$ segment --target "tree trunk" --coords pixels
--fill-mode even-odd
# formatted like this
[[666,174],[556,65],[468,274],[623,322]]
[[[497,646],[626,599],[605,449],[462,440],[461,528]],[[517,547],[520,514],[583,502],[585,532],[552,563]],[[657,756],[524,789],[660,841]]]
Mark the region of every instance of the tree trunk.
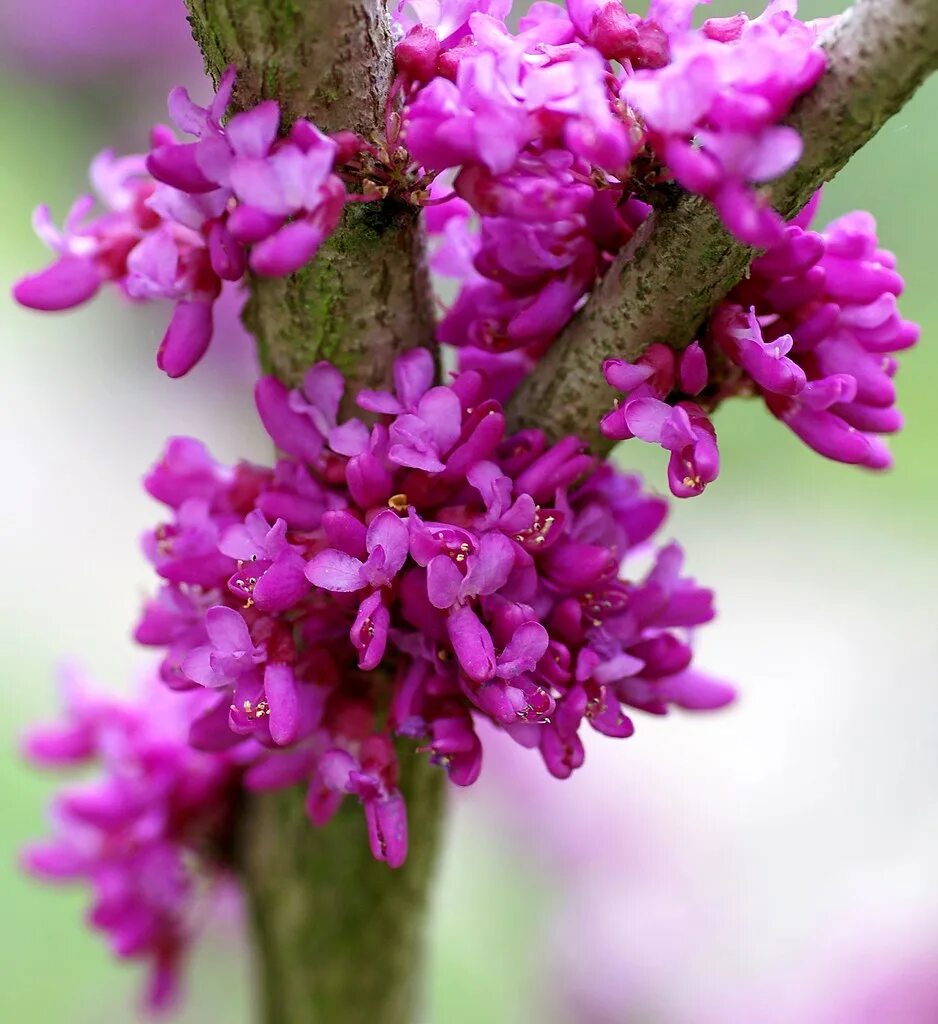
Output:
[[321,829],[313,828],[305,814],[303,793],[295,789],[258,795],[249,800],[244,818],[241,850],[259,968],[263,1024],[414,1024],[423,996],[425,922],[440,840],[445,773],[412,750],[401,754],[401,788],[408,805],[409,851],[405,864],[395,871],[372,859],[362,813],[355,800],[348,798],[334,819]]
[[[249,796],[241,823],[239,854],[250,911],[264,1024],[413,1024],[421,996],[425,924],[443,817],[445,773],[412,750],[401,750],[401,788],[408,807],[409,849],[406,865],[395,871],[372,859],[361,808],[349,797],[330,824],[316,829],[307,818],[301,789]],[[309,265],[284,280],[252,276],[244,320],[257,341],[264,369],[295,385],[312,364],[327,359],[343,372],[350,392],[387,385],[394,358],[409,347],[433,345],[433,315],[417,210],[390,202],[348,205],[341,225]],[[230,63],[238,70],[234,103],[244,109],[267,97],[280,102],[284,128],[303,115],[327,133],[350,128],[368,137],[382,134],[385,98],[392,74],[391,40],[384,0],[187,0],[194,35],[215,81]]]

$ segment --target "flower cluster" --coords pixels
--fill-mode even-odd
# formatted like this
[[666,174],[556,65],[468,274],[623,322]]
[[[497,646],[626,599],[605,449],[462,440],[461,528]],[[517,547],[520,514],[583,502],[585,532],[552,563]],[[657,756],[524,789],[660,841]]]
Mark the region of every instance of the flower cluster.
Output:
[[146,606],[136,634],[139,642],[166,648],[160,675],[175,690],[206,688],[212,696],[192,723],[191,742],[206,750],[253,749],[245,779],[248,788],[307,783],[311,821],[321,825],[349,793],[363,803],[374,856],[396,867],[406,854],[406,811],[398,787],[397,742],[410,739],[460,785],[472,784],[481,770],[482,748],[475,725],[486,718],[526,747],[537,748],[551,773],[564,778],[583,763],[582,725],[619,738],[633,733],[627,707],[662,715],[672,703],[696,710],[720,706],[732,697],[731,689],[692,670],[689,630],[712,619],[712,594],[681,574],[682,553],[675,543],[658,549],[645,576],[632,580],[619,575],[626,559],[643,551],[666,514],[663,500],[642,493],[638,480],[596,463],[572,436],[551,447],[537,430],[506,437],[504,417],[480,373],[462,372],[450,386],[433,386],[435,370],[430,353],[416,348],[396,362],[394,392],[361,391],[356,403],[379,418],[370,429],[357,418],[340,421],[343,377],[326,362],[309,370],[300,388],[290,391],[272,377],[257,385],[257,409],[283,457],[272,470],[244,464],[229,469],[214,462],[199,441],[176,438],[146,480],[148,491],[172,510],[172,521],[145,535],[144,549],[165,583]]
[[917,343],[919,326],[901,318],[896,305],[904,286],[893,254],[879,247],[873,216],[860,211],[843,216],[818,233],[808,229],[817,204],[817,197],[787,228],[784,240],[753,263],[751,275],[734,290],[712,319],[707,344],[712,353],[726,356],[743,378],[725,384],[725,393],[750,389],[761,395],[770,411],[816,452],[835,460],[881,470],[891,464],[890,454],[879,435],[897,432],[903,423],[896,402],[894,354]]
[[404,95],[403,138],[414,160],[452,184],[448,203],[440,187],[428,226],[443,237],[435,257],[435,269],[460,281],[460,292],[440,326],[440,341],[489,352],[481,361],[515,382],[526,361],[490,356],[521,348],[534,360],[551,342],[648,213],[645,200],[655,185],[670,178],[712,200],[731,230],[750,245],[767,245],[781,240],[784,224],[754,188],[789,169],[802,152],[798,134],[780,123],[796,98],[812,86],[825,67],[814,28],[797,20],[794,3],[775,0],[759,18],[713,19],[697,31],[690,26],[696,0],[657,0],[644,20],[605,0],[571,0],[564,10],[551,3],[533,3],[513,33],[505,26],[506,4],[445,2],[431,5],[401,1],[398,15],[403,36],[396,47],[397,90]]
[[711,409],[725,396],[754,392],[806,443],[831,458],[881,469],[889,458],[878,436],[898,429],[892,354],[914,343],[918,332],[896,312],[902,283],[867,214],[849,215],[819,234],[808,229],[813,207],[787,227],[757,190],[799,159],[802,140],[782,120],[825,69],[815,26],[797,20],[795,0],[771,0],[762,16],[691,21],[699,0],[652,0],[646,17],[630,14],[615,0],[536,1],[511,31],[508,0],[399,0],[395,65],[383,139],[323,134],[305,118],[282,130],[276,101],[227,117],[235,75],[226,71],[208,108],[175,89],[168,100],[175,129],[156,126],[146,155],[97,157],[90,174],[105,213],[79,198],[59,231],[41,206],[34,225],[57,259],[13,289],[20,304],[50,312],[78,306],[111,282],[133,300],[169,299],[176,304],[156,362],[172,378],[189,372],[211,343],[214,304],[227,281],[293,274],[314,258],[352,200],[423,204],[436,273],[457,279],[459,290],[438,327],[438,340],[459,349],[459,373],[442,386],[430,352],[413,348],[394,365],[394,390],[356,393],[361,416],[344,416],[345,381],[329,362],[311,366],[298,388],[266,376],[255,387],[257,411],[280,456],[273,467],[218,464],[198,440],[175,437],[146,479],[147,491],[168,509],[167,520],[142,539],[161,584],[138,620],[135,639],[162,652],[157,676],[138,706],[97,698],[70,687],[67,726],[34,733],[27,751],[41,765],[103,764],[103,780],[63,792],[55,804],[55,839],[27,853],[28,868],[47,879],[86,879],[96,891],[92,922],[108,933],[118,954],[150,962],[152,1005],[168,1002],[192,928],[199,864],[217,876],[225,860],[238,791],[304,785],[309,821],[324,826],[349,795],[363,806],[373,857],[398,868],[409,848],[400,757],[425,755],[458,786],[471,785],[481,771],[486,726],[539,753],[550,774],[564,779],[584,763],[584,726],[619,739],[633,734],[632,711],[711,710],[732,700],[732,688],[692,668],[692,633],[713,618],[712,594],[685,575],[678,544],[653,545],[667,506],[632,477],[594,459],[575,436],[553,443],[537,428],[509,434],[502,405],[644,223],[660,186],[672,182],[709,200],[738,239],[767,250],[685,351],[655,344],[634,363],[607,360],[605,379],[625,396],[600,424],[609,439],[642,438],[668,450],[670,490],[682,498],[700,493],[720,470]]
[[771,0],[763,14],[750,22],[745,15],[706,21],[699,32],[690,31],[690,19],[695,3],[669,4],[670,63],[658,68],[638,70],[623,86],[624,99],[641,112],[651,146],[678,183],[712,202],[729,229],[745,243],[763,248],[781,242],[785,222],[751,186],[777,178],[798,162],[803,146],[796,129],[780,124],[798,97],[814,85],[825,69],[824,52],[816,45],[817,29],[795,18],[796,1]]
[[[429,218],[429,228],[446,236],[436,267],[460,279],[461,293],[439,327],[440,341],[493,353],[524,349],[529,363],[548,346],[648,213],[643,200],[658,182],[673,179],[711,199],[733,231],[750,244],[776,243],[783,225],[753,187],[784,172],[800,155],[800,138],[778,123],[824,69],[814,29],[797,20],[793,0],[773,0],[761,18],[715,19],[696,30],[689,25],[697,0],[655,0],[646,19],[628,13],[612,0],[571,0],[566,9],[534,2],[513,33],[505,24],[510,5],[503,0],[400,2],[397,12],[396,79],[389,98],[386,139],[368,141],[346,131],[330,140],[303,119],[279,139],[279,105],[269,100],[222,123],[233,87],[234,71],[225,73],[210,107],[198,108],[181,88],[170,94],[170,114],[179,129],[196,140],[181,142],[163,125],[154,129],[149,154],[117,160],[106,152],[92,166],[93,183],[108,212],[88,220],[94,201],[80,198],[58,232],[44,206],[37,211],[36,230],[59,257],[51,267],[20,282],[14,292],[21,304],[44,310],[68,309],[92,297],[104,282],[115,282],[133,299],[172,299],[177,305],[158,360],[172,377],[186,372],[201,357],[212,335],[211,308],[223,281],[238,281],[249,265],[257,274],[286,275],[306,264],[336,225],[348,195],[336,167],[352,168],[359,153],[375,174],[351,174],[361,199],[397,198],[446,206]],[[518,361],[489,359],[486,364],[515,376]],[[434,188],[410,189],[411,179],[431,182]]]
[[176,993],[181,963],[195,931],[200,906],[205,896],[204,878],[217,880],[224,866],[228,837],[241,770],[231,756],[199,752],[189,744],[190,721],[205,700],[205,694],[173,695],[153,679],[148,681],[136,703],[96,695],[73,669],[63,674],[66,722],[32,731],[24,746],[29,759],[41,767],[68,768],[100,763],[103,777],[61,790],[52,807],[54,838],[26,849],[24,864],[33,875],[52,882],[86,881],[95,892],[89,922],[105,933],[116,956],[144,960],[150,969],[146,1000],[151,1009],[167,1007]]
[[[681,497],[699,493],[718,473],[717,439],[706,412],[727,395],[753,390],[763,393],[771,410],[818,451],[844,461],[883,466],[889,457],[875,435],[897,429],[891,353],[914,342],[915,330],[897,318],[894,299],[902,287],[891,256],[878,250],[870,219],[857,214],[820,235],[807,230],[808,211],[787,228],[752,187],[785,171],[800,155],[800,138],[779,121],[824,70],[815,28],[798,21],[791,0],[774,0],[759,18],[712,19],[692,29],[693,0],[657,0],[644,19],[602,0],[571,0],[566,9],[536,2],[511,32],[504,0],[398,5],[397,74],[389,101],[386,143],[376,145],[346,132],[331,140],[303,119],[279,139],[279,105],[269,100],[222,123],[235,78],[227,71],[209,108],[198,107],[181,88],[170,93],[170,116],[191,142],[158,125],[148,155],[119,158],[105,152],[92,164],[92,181],[109,212],[91,219],[92,198],[79,199],[58,232],[44,206],[36,212],[36,229],[59,257],[50,267],[19,282],[14,291],[20,303],[49,311],[78,305],[111,280],[133,299],[171,298],[177,305],[157,358],[169,376],[185,374],[204,353],[212,334],[212,308],[224,281],[239,281],[248,267],[258,274],[286,275],[304,266],[335,227],[349,195],[337,169],[371,166],[372,188],[359,172],[360,199],[381,197],[411,178],[424,183],[406,199],[427,202],[426,226],[437,239],[433,269],[459,281],[459,291],[439,325],[437,338],[460,349],[460,367],[483,370],[492,382],[492,395],[504,400],[547,348],[648,214],[649,191],[669,177],[710,199],[739,238],[769,250],[714,316],[699,342],[679,358],[658,345],[632,365],[607,360],[605,377],[627,397],[602,421],[602,431],[613,440],[638,436],[668,449],[671,491]],[[386,166],[386,188],[375,184],[391,155],[410,164],[404,178]]]
[[196,139],[182,143],[165,125],[154,128],[148,154],[117,158],[108,150],[97,157],[91,167],[91,181],[107,212],[90,218],[95,199],[85,195],[73,205],[60,232],[53,224],[47,207],[38,207],[33,221],[38,235],[58,256],[51,266],[18,282],[13,295],[23,305],[45,311],[69,309],[91,299],[106,282],[116,283],[129,298],[140,300],[167,299],[176,302],[172,318],[157,355],[157,363],[171,378],[183,375],[197,363],[210,343],[213,327],[212,307],[225,281],[240,281],[248,266],[258,274],[276,276],[288,275],[308,261],[335,227],[346,201],[345,185],[333,171],[339,146],[305,120],[296,121],[287,137],[278,141],[279,106],[269,100],[222,123],[234,83],[234,71],[227,71],[209,108],[199,107],[181,87],[170,94],[169,111],[179,130]]
[[770,411],[811,448],[830,459],[882,470],[891,464],[890,452],[880,436],[900,430],[903,418],[896,407],[895,354],[916,344],[920,328],[900,316],[896,302],[904,287],[893,254],[879,247],[873,216],[859,211],[839,218],[820,233],[810,230],[820,194],[786,228],[783,240],[753,262],[750,275],[718,306],[700,338],[678,356],[668,346],[654,345],[633,364],[608,359],[603,369],[608,383],[626,395],[601,421],[602,433],[616,441],[637,436],[671,451],[668,474],[672,493],[681,498],[697,494],[716,477],[719,466],[715,432],[705,410],[693,399],[703,394],[709,407],[732,395],[756,393],[762,397]]

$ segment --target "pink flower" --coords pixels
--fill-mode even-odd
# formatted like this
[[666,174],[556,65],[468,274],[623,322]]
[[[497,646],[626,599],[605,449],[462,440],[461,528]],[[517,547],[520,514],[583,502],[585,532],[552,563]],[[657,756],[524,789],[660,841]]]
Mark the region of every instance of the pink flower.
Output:
[[116,956],[144,961],[148,967],[146,1000],[151,1010],[166,1009],[176,998],[183,962],[192,938],[192,923],[207,898],[200,876],[216,883],[225,865],[207,852],[224,848],[240,770],[226,755],[195,751],[188,743],[189,722],[202,704],[202,694],[170,694],[157,683],[148,683],[135,704],[89,694],[73,672],[68,675],[66,704],[67,724],[34,732],[26,744],[27,756],[46,768],[100,763],[101,776],[62,790],[53,801],[53,838],[27,847],[22,859],[28,872],[53,883],[85,881],[94,892],[88,922],[105,933]]
[[892,254],[879,249],[872,217],[859,212],[835,220],[821,235],[807,229],[817,203],[813,203],[786,229],[783,239],[755,262],[750,280],[741,283],[715,313],[709,328],[711,343],[744,372],[739,388],[748,382],[762,396],[771,412],[812,448],[828,458],[881,470],[891,464],[889,453],[879,436],[901,429],[894,379],[898,366],[893,354],[916,344],[918,327],[900,318],[896,300],[904,287]]
[[241,281],[249,265],[260,274],[284,276],[306,264],[336,227],[345,204],[345,186],[332,170],[338,146],[305,120],[295,123],[287,139],[278,139],[279,107],[268,100],[223,122],[235,79],[231,68],[221,78],[216,96],[207,108],[194,104],[184,89],[174,89],[169,96],[169,113],[180,130],[196,139],[181,143],[166,126],[154,127],[149,154],[118,159],[106,151],[92,165],[91,176],[107,212],[88,221],[94,201],[85,196],[72,207],[61,233],[54,228],[47,208],[39,207],[34,220],[38,235],[58,254],[53,265],[16,283],[13,296],[23,305],[46,311],[70,308],[91,299],[105,282],[117,283],[134,300],[172,299],[176,306],[157,354],[157,365],[171,377],[183,376],[203,357],[213,335],[213,307],[224,281]]

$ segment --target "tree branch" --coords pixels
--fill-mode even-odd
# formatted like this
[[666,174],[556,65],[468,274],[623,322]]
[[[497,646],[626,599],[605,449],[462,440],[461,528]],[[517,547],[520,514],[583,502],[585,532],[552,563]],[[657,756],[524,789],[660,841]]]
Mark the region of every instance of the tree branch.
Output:
[[[258,963],[263,1020],[270,1024],[412,1024],[420,986],[425,919],[442,815],[444,773],[412,752],[403,754],[400,787],[407,803],[411,832],[407,864],[396,872],[372,860],[361,810],[349,800],[327,827],[316,830],[306,817],[303,792],[297,789],[248,798],[241,821],[239,855],[251,913]],[[328,359],[344,372],[350,391],[387,384],[393,357],[411,346],[433,344],[433,315],[416,210],[390,202],[349,205],[340,227],[310,264],[288,279],[251,278],[245,321],[257,340],[265,368],[294,385],[317,360]],[[381,131],[385,98],[392,73],[391,40],[384,0],[187,0],[193,31],[215,80],[230,63],[238,69],[235,102],[244,109],[267,97],[279,100],[286,124],[306,115],[323,131],[354,130],[368,137]]]
[[[682,194],[653,213],[618,258],[588,301],[514,396],[508,410],[515,426],[540,426],[553,438],[575,433],[587,439],[595,451],[606,453],[614,444],[599,433],[599,417],[613,405],[614,393],[601,376],[601,364],[608,357],[636,360],[651,343],[660,342],[679,348],[691,342],[712,309],[743,276],[755,253],[728,235],[709,203],[699,197]],[[804,141],[804,156],[793,170],[765,190],[770,201],[785,217],[792,217],[907,101],[938,64],[938,0],[858,0],[829,31],[822,42],[828,54],[828,69],[818,85],[797,104],[788,122],[799,130]]]
[[354,800],[347,800],[334,819],[321,829],[313,829],[306,814],[302,795],[290,790],[262,795],[244,820],[243,852],[250,911],[261,974],[264,1024],[411,1024],[419,1017],[425,921],[442,820],[445,773],[412,750],[400,751],[402,770],[401,786],[408,803],[410,847],[406,863],[395,872],[372,858],[362,812]]
[[[311,365],[324,358],[338,366],[352,387],[382,387],[395,356],[409,347],[433,343],[433,314],[417,210],[392,201],[350,205],[337,232],[322,247],[315,260],[289,278],[252,278],[244,321],[257,340],[265,369],[294,385]],[[324,131],[353,130],[367,137],[379,135],[383,126],[384,104],[393,71],[391,39],[384,1],[373,0],[186,0],[195,39],[202,49],[208,71],[216,80],[230,63],[238,69],[234,102],[243,109],[266,97],[279,100],[286,125],[303,115]]]

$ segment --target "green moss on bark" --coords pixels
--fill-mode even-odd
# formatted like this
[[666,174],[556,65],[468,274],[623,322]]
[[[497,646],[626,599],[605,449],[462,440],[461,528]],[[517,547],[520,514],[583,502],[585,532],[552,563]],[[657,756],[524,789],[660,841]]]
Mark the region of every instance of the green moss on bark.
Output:
[[[260,988],[265,1024],[412,1024],[420,988],[423,933],[441,822],[444,774],[411,751],[402,754],[402,788],[408,803],[410,850],[406,866],[394,872],[371,858],[360,809],[351,800],[325,829],[313,829],[305,815],[303,794],[296,790],[253,796],[247,801],[239,843],[260,971]],[[287,279],[251,277],[244,320],[256,338],[263,367],[291,385],[298,383],[309,366],[325,358],[337,366],[354,390],[387,384],[393,359],[408,347],[432,344],[432,313],[417,211],[390,202],[348,205],[340,226],[311,263]],[[302,115],[327,132],[350,128],[368,136],[379,131],[391,70],[390,34],[384,0],[187,0],[193,33],[216,80],[230,63],[238,69],[233,105],[246,109],[267,96],[280,102],[284,128]]]
[[442,829],[444,772],[411,751],[401,751],[401,787],[409,807],[409,850],[407,862],[396,871],[372,859],[361,809],[350,797],[332,821],[319,830],[311,826],[305,812],[304,793],[296,788],[250,799],[245,815],[242,846],[246,872],[250,878],[249,903],[265,985],[261,994],[263,1024],[413,1024],[424,996],[422,967],[425,951],[425,921]]

